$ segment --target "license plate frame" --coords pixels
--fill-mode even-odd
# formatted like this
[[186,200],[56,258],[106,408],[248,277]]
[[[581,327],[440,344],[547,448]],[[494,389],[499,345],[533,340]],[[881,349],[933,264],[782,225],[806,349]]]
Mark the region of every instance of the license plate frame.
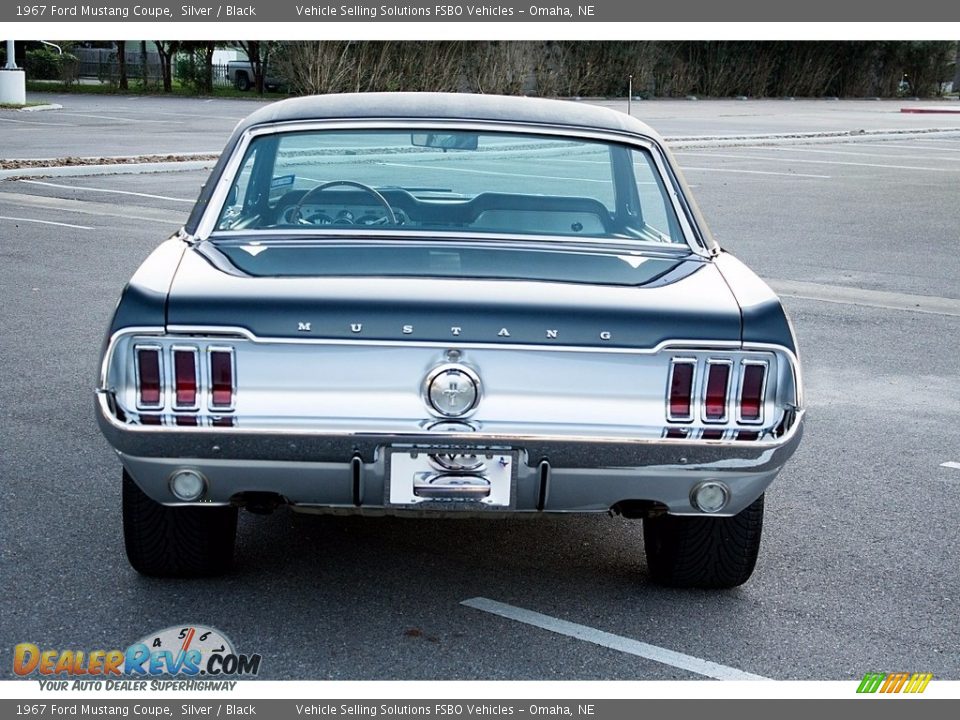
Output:
[[[454,511],[507,511],[516,509],[517,469],[520,454],[517,450],[502,448],[490,449],[438,447],[389,447],[384,448],[385,466],[384,505],[390,507]],[[429,475],[438,476],[432,481],[444,485],[445,477],[461,475],[444,471],[430,456],[476,456],[484,465],[484,472],[461,473],[466,477],[481,476],[490,482],[490,492],[482,497],[474,492],[481,483],[468,482],[471,488],[470,494],[455,498],[418,495],[417,487],[422,492],[432,484]]]

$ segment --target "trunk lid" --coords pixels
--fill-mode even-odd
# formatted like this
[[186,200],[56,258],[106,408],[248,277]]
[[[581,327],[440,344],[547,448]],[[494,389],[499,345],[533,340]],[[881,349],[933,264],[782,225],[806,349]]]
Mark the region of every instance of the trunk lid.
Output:
[[237,241],[216,246],[207,243],[186,252],[171,286],[166,318],[170,329],[240,327],[260,338],[318,338],[347,340],[552,345],[651,348],[670,340],[740,342],[741,334],[740,308],[713,262],[694,256],[654,256],[618,250],[470,247],[444,244],[297,243],[247,244]]

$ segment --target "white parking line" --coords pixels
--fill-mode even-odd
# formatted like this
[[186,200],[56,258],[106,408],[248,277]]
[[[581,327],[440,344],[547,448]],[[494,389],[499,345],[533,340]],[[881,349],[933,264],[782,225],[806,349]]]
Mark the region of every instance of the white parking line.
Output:
[[700,675],[720,680],[770,680],[766,677],[745,672],[738,669],[635,640],[602,631],[482,597],[477,597],[462,601],[462,605],[537,627],[542,629],[662,663]]
[[953,152],[960,152],[960,147],[955,148],[946,146],[939,140],[938,144],[930,145],[915,144],[905,145],[882,143],[864,143],[858,142],[853,144],[857,146],[880,148],[909,149],[923,149],[944,151]]
[[0,193],[0,204],[8,203],[14,205],[18,210],[27,207],[37,207],[54,211],[58,213],[75,213],[99,217],[115,217],[124,220],[137,220],[154,223],[161,223],[167,227],[175,227],[184,221],[169,217],[172,211],[153,207],[137,206],[134,210],[145,211],[146,213],[136,214],[129,209],[118,207],[112,204],[36,195],[32,195],[10,192]]
[[185,124],[181,121],[163,120],[153,120],[137,118],[128,118],[104,115],[79,113],[73,112],[61,112],[57,115],[67,116],[84,117],[89,118],[111,120],[130,123],[150,123],[173,124]]
[[831,179],[830,175],[824,175],[770,171],[750,170],[745,169],[725,168],[693,167],[693,166],[680,165],[683,171],[696,171],[719,172],[765,175],[792,177],[798,177],[822,179]]
[[[781,152],[814,153],[834,155],[842,155],[860,157],[877,157],[877,153],[868,151],[864,152],[856,152],[841,150],[823,149],[788,147],[769,148]],[[957,158],[941,158],[935,157],[929,154],[923,155],[891,154],[881,159],[900,160],[944,160],[955,161]]]
[[195,199],[178,198],[137,192],[93,187],[68,185],[34,180],[20,180],[19,182],[36,185],[59,188],[126,195],[171,201],[189,203],[193,204]]
[[951,168],[938,168],[872,163],[863,163],[844,161],[839,161],[803,159],[769,156],[763,156],[736,154],[725,154],[709,152],[681,150],[674,153],[679,156],[694,155],[709,157],[756,161],[774,161],[780,163],[786,162],[793,163],[821,164],[847,166],[881,168],[905,170],[912,170],[938,172],[960,172],[960,166]]
[[18,217],[0,215],[0,220],[8,220],[12,221],[32,223],[50,225],[70,228],[75,229],[93,230],[93,227],[72,224],[50,221]]
[[942,467],[950,468],[960,470],[960,462],[947,461],[941,464],[941,468]]
[[768,283],[779,295],[842,304],[859,305],[887,309],[960,317],[960,299],[871,290],[853,287],[831,285],[802,281],[768,279]]
[[21,124],[36,125],[59,126],[66,125],[67,123],[44,122],[29,120],[22,120],[6,118],[0,118],[0,122],[4,122]]

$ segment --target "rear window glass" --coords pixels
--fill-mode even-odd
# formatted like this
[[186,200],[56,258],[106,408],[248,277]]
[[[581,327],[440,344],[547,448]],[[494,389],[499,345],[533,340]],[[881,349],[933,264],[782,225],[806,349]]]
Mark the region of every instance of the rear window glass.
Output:
[[685,243],[659,168],[646,150],[618,143],[569,137],[512,133],[480,133],[446,130],[440,131],[301,131],[256,136],[250,143],[217,222],[217,231],[286,230],[335,233],[347,229],[379,229],[411,233],[426,231],[629,239],[659,243]]

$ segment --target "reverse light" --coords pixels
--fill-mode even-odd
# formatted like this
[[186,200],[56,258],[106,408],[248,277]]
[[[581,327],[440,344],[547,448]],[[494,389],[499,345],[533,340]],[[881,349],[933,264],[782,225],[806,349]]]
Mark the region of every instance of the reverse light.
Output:
[[705,481],[694,487],[691,493],[691,500],[693,505],[702,512],[707,513],[713,513],[718,512],[726,506],[730,497],[730,492],[725,484],[717,481]]
[[169,477],[170,489],[174,496],[178,499],[184,502],[190,502],[198,499],[206,491],[206,479],[199,473],[195,471],[186,469],[176,471]]

